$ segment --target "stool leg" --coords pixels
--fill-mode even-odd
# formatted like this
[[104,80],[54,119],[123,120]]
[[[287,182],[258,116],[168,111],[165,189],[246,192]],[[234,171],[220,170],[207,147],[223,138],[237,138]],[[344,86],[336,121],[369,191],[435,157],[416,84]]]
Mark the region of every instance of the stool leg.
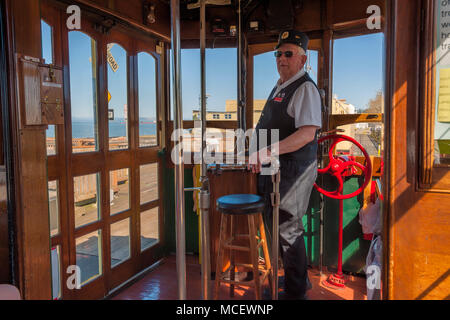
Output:
[[250,250],[251,262],[253,266],[253,278],[255,286],[255,292],[256,300],[261,300],[261,288],[260,284],[258,256],[259,256],[257,248],[256,230],[255,225],[255,220],[254,220],[256,215],[249,215],[248,218],[249,231],[250,241]]
[[269,270],[268,278],[269,284],[272,293],[272,283],[273,271],[270,259],[266,236],[264,223],[261,214],[257,215],[258,226],[260,234],[260,238],[263,243],[262,244],[263,252],[265,263],[266,270]]
[[221,218],[220,234],[219,239],[219,245],[216,263],[215,289],[214,294],[214,299],[217,300],[218,298],[219,289],[220,285],[220,280],[222,276],[223,260],[223,253],[224,249],[223,247],[226,239],[227,223],[228,218],[227,215],[223,214],[222,213]]
[[[235,280],[235,257],[234,250],[232,249],[230,249],[230,280],[233,281]],[[234,225],[234,217],[232,214],[230,217],[230,236],[233,242],[234,238],[234,229],[233,231]],[[231,283],[230,286],[230,297],[234,297],[234,289],[235,285]]]

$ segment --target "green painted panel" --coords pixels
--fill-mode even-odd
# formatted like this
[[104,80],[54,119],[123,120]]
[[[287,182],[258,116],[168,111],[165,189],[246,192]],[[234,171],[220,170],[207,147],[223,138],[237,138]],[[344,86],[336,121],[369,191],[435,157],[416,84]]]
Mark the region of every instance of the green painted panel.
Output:
[[[359,273],[363,273],[363,269],[365,265],[365,261],[370,245],[370,241],[364,240],[361,226],[359,222],[359,212],[362,201],[362,194],[355,198],[344,200],[344,205],[343,224],[344,228],[343,239],[343,270],[348,272]],[[324,199],[324,226],[323,263],[330,268],[337,268],[338,248],[339,201],[326,197]],[[305,228],[305,244],[310,265],[315,266],[319,265],[320,250],[319,246],[320,208],[320,196],[314,188],[311,197],[310,206],[302,221]],[[344,194],[350,193],[357,189],[360,184],[360,178],[356,177],[347,179],[344,184]],[[333,190],[337,189],[337,181],[331,177],[324,177],[324,184],[327,190]]]
[[[165,252],[170,253],[176,251],[175,215],[175,186],[174,169],[164,167],[164,213],[165,221],[164,225],[165,231]],[[198,228],[198,218],[197,213],[193,211],[193,201],[192,192],[185,192],[185,207],[186,253],[199,253]],[[185,187],[192,187],[193,185],[192,169],[185,169],[184,172]]]

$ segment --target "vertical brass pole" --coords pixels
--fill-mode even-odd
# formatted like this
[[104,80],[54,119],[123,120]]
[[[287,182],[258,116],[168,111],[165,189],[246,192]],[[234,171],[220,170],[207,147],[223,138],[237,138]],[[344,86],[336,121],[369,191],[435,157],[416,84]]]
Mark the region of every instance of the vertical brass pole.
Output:
[[209,218],[209,203],[210,197],[209,188],[209,184],[207,176],[207,165],[205,161],[203,152],[206,148],[206,74],[205,57],[206,35],[205,0],[201,0],[200,5],[200,37],[201,79],[201,129],[202,135],[201,164],[201,181],[202,185],[200,193],[201,235],[202,258],[201,263],[202,287],[202,296],[203,300],[210,300],[210,253]]
[[[179,300],[186,300],[186,286],[185,237],[185,219],[184,196],[184,168],[182,151],[177,153],[178,160],[175,166],[175,190],[176,200],[175,204],[176,224],[176,263],[177,269],[178,291]],[[174,130],[178,130],[180,139],[182,137],[183,123],[181,97],[181,63],[180,40],[179,0],[171,0],[171,39],[173,54],[173,92],[175,113],[174,116]]]

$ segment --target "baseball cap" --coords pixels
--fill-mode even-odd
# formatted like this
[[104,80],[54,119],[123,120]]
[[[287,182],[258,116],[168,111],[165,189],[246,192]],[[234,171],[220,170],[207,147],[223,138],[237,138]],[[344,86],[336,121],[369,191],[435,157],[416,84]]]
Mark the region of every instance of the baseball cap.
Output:
[[308,37],[305,33],[299,31],[293,30],[287,30],[281,32],[278,39],[278,43],[275,49],[278,49],[282,44],[286,43],[290,43],[295,44],[299,46],[304,49],[305,53],[307,51],[308,47],[309,38]]

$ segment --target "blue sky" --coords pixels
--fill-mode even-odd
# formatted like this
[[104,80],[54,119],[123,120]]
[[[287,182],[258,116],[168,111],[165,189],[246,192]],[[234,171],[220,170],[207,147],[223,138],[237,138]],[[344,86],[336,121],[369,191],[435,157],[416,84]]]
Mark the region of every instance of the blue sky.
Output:
[[358,108],[366,108],[369,100],[375,96],[378,90],[383,90],[384,68],[383,54],[384,50],[384,35],[381,33],[376,34],[340,39],[334,41],[333,91],[333,93],[338,95],[338,98],[345,98],[350,103],[354,105]]
[[[384,38],[383,33],[334,40],[333,93],[337,95],[339,99],[346,99],[358,109],[365,109],[369,100],[375,96],[377,91],[383,89],[384,70],[383,66]],[[236,49],[206,49],[206,68],[207,94],[209,94],[207,110],[216,110],[221,111],[225,110],[225,99],[236,99],[237,92]],[[183,49],[181,58],[182,76],[182,95],[183,119],[192,119],[192,109],[198,109],[198,99],[200,92],[200,49]],[[272,52],[268,52],[254,57],[254,99],[266,99],[279,78],[276,67],[275,58]],[[309,57],[312,69],[310,73],[313,79],[317,80],[317,65],[318,53],[312,50]]]
[[[369,100],[374,97],[377,91],[383,89],[383,33],[334,40],[333,92],[341,99],[345,99],[358,108],[365,108]],[[72,112],[73,118],[93,118],[93,97],[91,51],[91,39],[86,35],[77,31],[69,33]],[[235,48],[206,49],[206,92],[209,96],[207,110],[225,111],[225,100],[230,99],[235,100],[237,96],[237,56]],[[183,119],[192,120],[192,110],[198,109],[200,90],[200,49],[183,49],[181,58],[182,76],[182,93]],[[141,117],[154,117],[156,113],[155,87],[155,66],[153,57],[145,52],[138,55],[139,81],[139,96],[141,103]],[[123,106],[127,103],[126,90],[126,51],[118,45],[114,45],[111,51],[120,68],[115,72],[108,66],[109,91],[112,96],[108,107],[115,110],[115,118],[123,118]],[[255,57],[254,64],[254,99],[266,99],[278,78],[275,60],[272,51]],[[43,41],[43,56],[47,61],[51,61],[51,29],[42,23]],[[310,59],[312,68],[311,75],[316,80],[317,64],[317,52],[311,51]]]

